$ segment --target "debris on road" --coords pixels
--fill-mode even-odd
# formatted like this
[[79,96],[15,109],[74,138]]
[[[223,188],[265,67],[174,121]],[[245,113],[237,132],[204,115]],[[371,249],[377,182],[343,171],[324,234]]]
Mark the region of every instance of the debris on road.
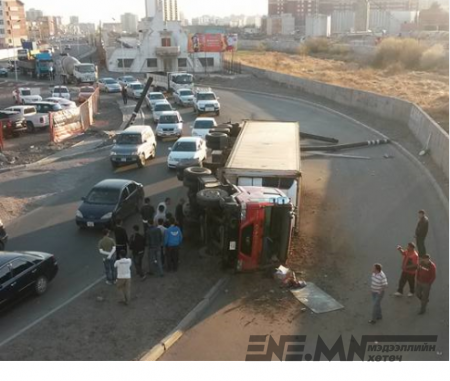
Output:
[[306,287],[306,283],[303,281],[299,281],[296,276],[296,273],[290,269],[281,265],[276,269],[276,270],[274,274],[274,278],[280,282],[282,287],[288,288],[291,289],[298,289]]
[[309,139],[314,140],[327,142],[335,144],[339,143],[339,140],[337,139],[323,136],[301,132],[300,135],[301,139]]
[[339,310],[344,308],[344,306],[338,302],[332,297],[326,293],[318,287],[313,283],[308,283],[307,287],[300,289],[291,290],[291,292],[295,297],[298,300],[307,307],[313,312],[317,314],[325,313],[334,311]]

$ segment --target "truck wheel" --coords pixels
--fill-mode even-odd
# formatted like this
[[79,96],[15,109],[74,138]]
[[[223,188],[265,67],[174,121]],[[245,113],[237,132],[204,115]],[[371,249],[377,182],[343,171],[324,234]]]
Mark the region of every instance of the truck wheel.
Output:
[[221,189],[203,189],[197,193],[197,203],[201,206],[208,208],[216,208],[220,207],[220,203],[223,198],[228,197],[228,193]]
[[35,131],[35,128],[32,122],[31,121],[27,121],[27,132],[32,133],[36,132]]
[[213,173],[209,169],[201,167],[189,167],[184,170],[184,178],[188,180],[196,180],[198,177],[206,175],[210,175]]
[[228,147],[228,137],[229,136],[224,133],[218,132],[207,133],[205,140],[206,138],[206,144],[208,148],[215,150],[222,150]]

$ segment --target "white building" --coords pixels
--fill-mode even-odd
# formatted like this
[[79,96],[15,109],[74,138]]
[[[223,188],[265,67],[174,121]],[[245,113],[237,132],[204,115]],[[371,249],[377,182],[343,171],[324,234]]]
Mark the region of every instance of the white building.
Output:
[[27,11],[26,12],[26,17],[27,21],[38,21],[38,19],[42,18],[44,15],[42,10],[32,8]]
[[196,73],[212,72],[222,70],[222,53],[189,53],[188,48],[189,35],[182,27],[180,21],[164,21],[165,15],[163,5],[160,1],[154,0],[155,12],[152,18],[147,18],[141,21],[142,33],[134,41],[122,39],[122,45],[107,50],[107,63],[109,71],[124,73],[146,73],[156,71],[185,71]]
[[137,15],[130,13],[126,13],[121,16],[122,31],[130,33],[137,33],[138,29],[138,24],[139,20]]
[[295,32],[295,17],[290,14],[283,14],[275,16],[271,16],[267,18],[267,35],[290,35]]
[[323,15],[317,14],[319,15],[306,15],[305,22],[305,33],[306,37],[329,37],[331,33],[331,16],[327,15]]

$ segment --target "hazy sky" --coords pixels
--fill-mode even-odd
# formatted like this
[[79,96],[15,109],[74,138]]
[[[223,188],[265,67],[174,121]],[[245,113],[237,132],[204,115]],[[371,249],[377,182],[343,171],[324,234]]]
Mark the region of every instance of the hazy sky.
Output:
[[[118,19],[121,14],[128,12],[137,14],[141,17],[145,17],[145,0],[57,0],[24,0],[26,10],[31,8],[40,9],[47,15],[59,15],[67,18],[72,15],[76,15],[80,17],[80,22],[97,22],[101,19],[106,22],[114,18]],[[178,0],[180,11],[184,13],[185,17],[190,18],[206,14],[213,14],[219,16],[224,16],[232,14],[243,14],[250,15],[267,13],[267,7],[268,0]]]

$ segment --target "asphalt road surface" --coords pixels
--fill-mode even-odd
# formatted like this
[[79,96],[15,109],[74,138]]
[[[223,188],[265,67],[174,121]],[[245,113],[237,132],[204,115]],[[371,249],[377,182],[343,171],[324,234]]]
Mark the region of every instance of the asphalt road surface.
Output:
[[[404,317],[399,307],[398,312],[402,318],[394,322],[399,331],[406,324],[417,334],[430,334],[430,326],[447,342],[444,352],[448,359],[448,213],[440,203],[435,190],[428,182],[420,169],[393,146],[381,146],[365,150],[354,150],[351,154],[373,156],[374,160],[353,160],[322,158],[304,160],[304,177],[315,176],[320,170],[326,185],[327,196],[340,206],[335,218],[339,223],[332,237],[344,235],[352,238],[352,251],[358,254],[358,259],[348,265],[348,278],[361,279],[367,278],[374,262],[382,262],[389,270],[391,288],[397,281],[400,263],[394,249],[398,243],[404,244],[412,239],[417,209],[425,208],[433,221],[427,245],[439,267],[433,297],[435,312],[420,322]],[[97,182],[106,178],[121,178],[132,179],[144,184],[146,195],[151,196],[155,204],[169,195],[175,202],[186,193],[173,173],[166,168],[168,149],[172,143],[162,142],[158,144],[157,158],[140,171],[133,165],[113,172],[108,160],[108,152],[100,152],[68,162],[56,172],[51,167],[29,172],[28,177],[1,184],[2,188],[12,192],[19,188],[56,188],[57,194],[49,196],[44,206],[17,220],[7,227],[11,238],[8,249],[36,250],[56,254],[61,270],[45,296],[28,300],[1,316],[0,345],[28,326],[102,278],[102,268],[96,248],[100,232],[78,231],[73,220],[80,199]],[[299,120],[303,131],[337,137],[342,143],[379,138],[375,134],[342,117],[299,102],[273,99],[265,96],[217,91],[223,109],[219,121],[240,121],[246,118],[292,120]],[[228,330],[215,341],[220,349],[212,352],[206,342],[211,340],[212,328],[205,319],[173,348],[164,358],[177,360],[222,358],[243,360],[249,336],[237,325],[218,319],[217,327]],[[185,124],[184,132],[187,136],[194,117],[191,109],[181,110]],[[206,316],[210,317],[231,301],[220,298]],[[354,299],[359,302],[367,299],[367,291],[361,287],[354,292]],[[339,239],[330,240],[330,252],[338,251]],[[335,330],[340,330],[340,323],[347,320],[344,312],[336,321]],[[299,332],[299,327],[286,327],[283,332]],[[383,159],[384,153],[393,156],[392,160]],[[311,332],[321,328],[317,325],[311,325]]]

